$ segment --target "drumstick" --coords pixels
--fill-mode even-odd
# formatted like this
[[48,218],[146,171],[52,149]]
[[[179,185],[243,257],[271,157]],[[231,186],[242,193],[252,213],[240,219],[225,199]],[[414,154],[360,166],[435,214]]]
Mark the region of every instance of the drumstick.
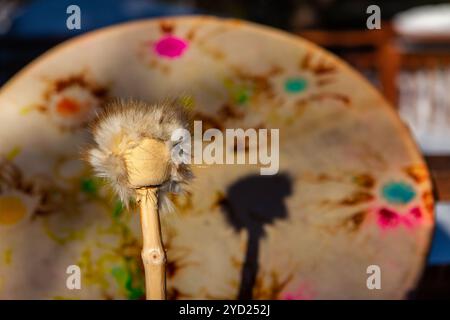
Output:
[[173,149],[177,142],[171,139],[173,132],[178,129],[189,129],[188,116],[184,109],[175,103],[167,103],[152,105],[134,101],[117,101],[105,107],[105,111],[99,116],[92,129],[93,136],[95,143],[87,152],[87,159],[93,167],[98,176],[106,178],[120,198],[128,206],[130,199],[135,199],[140,208],[143,242],[142,256],[145,272],[147,299],[165,299],[165,269],[166,257],[162,239],[160,223],[160,213],[166,210],[170,210],[170,202],[167,197],[168,192],[177,192],[192,176],[189,166],[173,159],[172,154]]

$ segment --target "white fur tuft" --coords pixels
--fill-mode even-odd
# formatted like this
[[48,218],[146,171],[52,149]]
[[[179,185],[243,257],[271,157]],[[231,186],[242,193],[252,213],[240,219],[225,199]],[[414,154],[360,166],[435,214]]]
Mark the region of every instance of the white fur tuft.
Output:
[[[145,138],[151,138],[164,141],[169,149],[173,147],[170,137],[173,131],[180,128],[189,129],[189,118],[185,110],[175,103],[167,103],[151,105],[142,102],[118,100],[105,107],[103,113],[99,115],[97,120],[93,127],[94,145],[87,152],[87,157],[97,176],[107,179],[116,193],[124,204],[128,206],[130,200],[135,197],[135,189],[130,185],[124,155],[130,149],[135,147]],[[189,166],[185,164],[177,164],[172,161],[170,179],[159,188],[159,206],[161,211],[169,211],[172,207],[171,203],[167,196],[171,192],[177,193],[181,191],[184,184],[193,177]]]

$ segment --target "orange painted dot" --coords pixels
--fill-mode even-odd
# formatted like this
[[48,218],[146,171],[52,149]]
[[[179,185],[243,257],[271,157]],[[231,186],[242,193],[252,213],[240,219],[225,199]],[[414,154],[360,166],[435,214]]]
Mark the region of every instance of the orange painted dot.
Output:
[[71,116],[78,113],[80,111],[80,107],[79,103],[75,100],[70,98],[63,98],[58,102],[57,107],[57,112],[63,116]]
[[11,225],[15,224],[25,217],[27,211],[27,207],[23,203],[20,198],[13,196],[4,196],[0,198],[0,225]]

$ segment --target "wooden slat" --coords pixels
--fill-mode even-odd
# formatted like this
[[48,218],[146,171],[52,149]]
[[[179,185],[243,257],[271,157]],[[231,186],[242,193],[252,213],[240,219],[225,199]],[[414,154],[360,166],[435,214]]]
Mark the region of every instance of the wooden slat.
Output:
[[437,156],[427,156],[425,157],[430,170],[433,181],[435,191],[435,195],[439,201],[450,201],[450,155],[442,155]]
[[391,36],[391,32],[389,28],[384,28],[379,30],[345,30],[341,31],[319,30],[309,30],[294,32],[294,33],[315,43],[322,46],[328,47],[332,46],[347,47],[353,48],[359,46],[375,46],[382,45]]

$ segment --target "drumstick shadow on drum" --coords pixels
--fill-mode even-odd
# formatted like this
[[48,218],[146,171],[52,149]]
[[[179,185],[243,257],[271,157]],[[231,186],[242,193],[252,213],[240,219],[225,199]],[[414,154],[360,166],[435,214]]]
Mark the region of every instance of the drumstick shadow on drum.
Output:
[[253,292],[259,267],[258,262],[260,243],[261,238],[265,236],[264,226],[273,222],[277,219],[287,218],[288,213],[284,202],[285,198],[291,194],[291,180],[287,174],[280,174],[272,176],[264,176],[254,175],[243,178],[234,183],[228,188],[227,193],[221,203],[222,208],[230,224],[238,231],[246,229],[248,233],[248,240],[247,249],[244,262],[241,273],[241,282],[239,290],[238,299],[248,300],[253,298]]

